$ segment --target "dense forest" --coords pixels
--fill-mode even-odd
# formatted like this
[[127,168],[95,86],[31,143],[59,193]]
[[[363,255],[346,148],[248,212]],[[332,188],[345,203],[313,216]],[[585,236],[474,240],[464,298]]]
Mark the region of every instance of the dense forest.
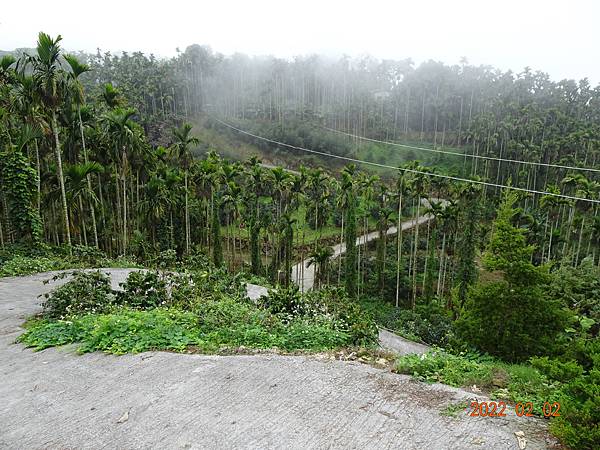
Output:
[[[416,67],[410,60],[396,61],[369,58],[331,60],[314,55],[291,60],[214,53],[210,48],[194,45],[167,61],[138,53],[65,54],[60,39],[40,33],[37,48],[5,55],[0,62],[0,272],[10,276],[37,270],[19,266],[45,259],[125,258],[146,267],[169,256],[180,262],[209,257],[211,266],[279,289],[278,302],[298,303],[302,295],[295,286],[305,275],[292,267],[304,260],[315,269],[315,291],[342,293],[372,315],[380,326],[449,351],[432,358],[431,367],[419,359],[403,361],[402,370],[427,377],[458,364],[527,364],[545,387],[538,397],[562,402],[565,414],[553,421],[554,432],[574,448],[592,448],[598,443],[600,298],[597,291],[600,278],[600,86],[592,88],[586,80],[553,82],[546,74],[527,69],[517,74],[462,63],[453,67],[430,60]],[[216,144],[199,138],[203,129],[256,149],[257,155],[240,161],[223,158]],[[402,165],[377,155],[390,148],[405,155]],[[357,238],[372,231],[378,234],[371,244],[357,246]],[[290,161],[284,168],[267,164],[274,153]],[[428,215],[432,218],[402,230],[401,223]],[[363,161],[393,168],[379,173]],[[344,244],[345,254],[336,256],[331,246]],[[317,150],[321,155],[306,157],[302,149]],[[40,265],[40,271],[59,267]]]

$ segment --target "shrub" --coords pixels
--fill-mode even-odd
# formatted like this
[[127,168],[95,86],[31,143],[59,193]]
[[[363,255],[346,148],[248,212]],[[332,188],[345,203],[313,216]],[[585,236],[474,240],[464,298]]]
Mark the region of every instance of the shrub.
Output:
[[201,252],[194,252],[185,256],[181,261],[178,266],[179,268],[183,269],[199,271],[207,271],[213,268],[209,257],[205,253]]
[[76,244],[72,246],[72,255],[76,260],[81,261],[89,265],[96,266],[107,259],[106,254],[98,248]]
[[192,274],[184,273],[180,274],[177,273],[173,274],[168,274],[167,281],[167,289],[169,297],[168,304],[186,310],[192,310],[192,309],[196,302],[196,297],[199,295],[197,285]]
[[579,376],[562,388],[560,392],[561,416],[556,418],[551,422],[550,429],[556,435],[567,445],[572,448],[583,449],[600,449],[600,368],[597,366],[586,375]]
[[394,328],[397,315],[400,310],[390,303],[377,298],[361,297],[360,302],[361,308],[366,312],[373,317],[376,323],[381,326],[393,330]]
[[478,285],[470,293],[462,315],[454,324],[457,336],[479,350],[502,358],[509,361],[522,361],[534,355],[556,354],[559,349],[557,337],[560,337],[566,323],[566,313],[557,302],[547,297],[540,286],[516,286],[502,281]]
[[377,324],[409,339],[414,340],[421,341],[431,345],[446,346],[450,339],[452,331],[452,320],[450,312],[435,303],[416,304],[415,309],[408,309],[396,308],[392,304],[377,299],[361,300],[361,307],[375,317]]
[[28,275],[34,273],[45,272],[62,268],[56,261],[46,257],[16,256],[4,262],[0,268],[0,277]]
[[428,305],[417,305],[414,310],[399,310],[392,329],[404,335],[410,335],[418,337],[421,341],[432,345],[445,346],[448,342],[449,337],[452,329],[452,320],[448,311],[434,304]]
[[260,310],[249,303],[239,301],[229,297],[224,297],[218,300],[211,300],[198,302],[194,311],[197,316],[197,322],[201,330],[213,330],[231,327],[235,327],[238,324],[256,326],[262,323],[268,324],[270,315],[268,312]]
[[361,308],[359,304],[349,298],[343,289],[329,287],[316,291],[310,291],[304,294],[300,293],[297,287],[293,286],[286,289],[282,288],[271,290],[268,297],[262,299],[261,305],[267,308],[273,313],[281,317],[286,324],[298,319],[308,320],[314,323],[329,322],[330,327],[348,334],[354,345],[366,345],[375,343],[378,335],[377,327],[371,315]]
[[118,354],[159,349],[181,351],[194,347],[204,352],[213,352],[223,349],[243,347],[263,349],[278,348],[289,351],[302,350],[320,351],[350,345],[350,338],[347,333],[333,328],[329,322],[320,323],[297,319],[286,325],[276,316],[249,303],[241,303],[229,297],[197,303],[197,311],[184,311],[172,308],[157,308],[149,310],[134,310],[129,308],[113,309],[108,314],[90,314],[59,321],[37,320],[27,326],[27,330],[18,340],[24,344],[39,350],[49,347],[78,342],[80,352],[102,351]]
[[551,359],[546,356],[544,357],[534,357],[530,359],[531,365],[550,378],[556,380],[563,382],[567,382],[582,375],[583,373],[583,369],[577,362],[573,361],[562,362],[556,359]]
[[313,313],[310,309],[309,304],[303,298],[301,293],[296,285],[293,285],[288,288],[281,287],[270,290],[268,295],[259,299],[259,304],[263,307],[268,309],[273,313],[291,317],[296,316],[302,316]]
[[339,288],[328,287],[317,291],[311,291],[306,296],[310,301],[322,306],[321,313],[324,317],[332,316],[341,322],[341,330],[349,334],[354,345],[367,345],[377,343],[378,331],[376,324],[371,315],[364,311],[357,302],[349,298],[344,290]]
[[263,276],[253,274],[250,272],[240,272],[239,275],[242,282],[248,283],[266,287],[267,288],[273,288],[273,284],[270,280]]
[[118,304],[142,309],[153,308],[162,305],[166,305],[169,299],[167,291],[167,283],[164,277],[157,271],[133,271],[128,275],[127,279],[121,286],[123,290],[117,293],[117,300]]
[[579,266],[574,267],[570,264],[565,264],[558,269],[554,274],[553,279],[549,287],[548,295],[552,298],[556,298],[571,309],[575,311],[582,319],[586,318],[590,326],[589,332],[596,337],[600,331],[600,267],[596,266],[592,258],[585,258]]
[[224,268],[215,268],[211,264],[208,268],[201,270],[195,270],[189,273],[194,284],[196,295],[204,298],[208,297],[215,298],[224,295],[240,298],[245,297],[245,283],[242,282],[242,277],[238,274],[232,275]]
[[153,262],[156,268],[165,270],[167,269],[174,268],[176,264],[177,259],[177,255],[175,250],[169,249],[160,252],[159,254]]
[[58,270],[100,267],[139,267],[135,262],[125,257],[121,257],[114,259],[109,258],[101,251],[94,247],[75,245],[71,247],[72,256],[67,246],[44,246],[32,248],[20,245],[11,245],[0,251],[0,277],[9,276],[20,276],[43,272]]
[[573,448],[592,449],[600,448],[600,341],[596,339],[578,339],[576,342],[578,350],[577,354],[579,367],[575,367],[572,362],[543,361],[544,369],[557,374],[557,376],[565,378],[577,374],[574,378],[569,379],[560,390],[561,416],[551,423],[551,430],[568,445]]
[[101,313],[106,311],[116,302],[111,287],[110,278],[99,271],[79,272],[65,273],[57,276],[53,278],[54,280],[63,278],[67,276],[72,276],[72,279],[63,285],[44,295],[45,299],[43,303],[43,313],[45,317],[54,319],[67,317],[89,313]]
[[121,268],[141,268],[142,266],[128,256],[123,256],[123,255],[116,258],[103,259],[95,264],[96,267]]
[[459,356],[452,355],[441,351],[433,351],[423,355],[412,354],[399,358],[396,364],[396,370],[400,373],[410,374],[423,381],[444,383],[453,386],[463,386],[475,384],[479,386],[484,385],[490,385],[493,373],[491,367],[481,364],[474,360]]

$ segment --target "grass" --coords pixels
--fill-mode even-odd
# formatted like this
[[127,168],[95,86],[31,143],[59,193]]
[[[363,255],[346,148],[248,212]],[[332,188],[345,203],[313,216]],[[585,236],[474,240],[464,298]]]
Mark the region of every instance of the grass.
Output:
[[199,122],[194,128],[194,133],[207,148],[206,150],[217,150],[220,155],[226,158],[238,161],[243,161],[253,156],[257,156],[266,162],[271,160],[269,154],[258,147],[239,140],[232,139],[226,135],[219,132],[218,130],[207,128]]
[[[501,400],[514,403],[523,402],[533,402],[533,413],[541,415],[544,402],[551,402],[560,400],[556,396],[556,385],[552,384],[547,378],[534,368],[523,365],[513,365],[489,359],[480,359],[476,357],[451,355],[440,351],[434,351],[424,355],[408,355],[398,359],[395,368],[396,372],[413,375],[417,379],[427,382],[437,382],[456,387],[477,388],[489,394],[492,400]],[[448,405],[440,414],[454,417],[465,408],[465,403]]]
[[428,382],[438,382],[456,387],[476,387],[489,394],[492,399],[513,402],[532,402],[534,406],[534,411],[541,415],[543,403],[557,401],[557,390],[559,383],[550,380],[536,369],[528,365],[522,364],[511,364],[492,359],[466,355],[453,355],[439,351],[434,351],[422,356],[416,355],[409,355],[398,359],[395,370],[400,373],[409,374],[420,380]]
[[[362,160],[390,166],[397,167],[411,161],[416,160],[420,161],[424,166],[434,167],[443,173],[461,173],[463,166],[463,158],[460,156],[437,154],[421,150],[404,147],[379,144],[368,142],[356,148],[355,152],[356,158]],[[393,169],[382,168],[368,165],[368,169],[383,176],[396,176],[397,171]],[[433,144],[422,142],[405,140],[401,143],[412,146],[433,149]],[[459,148],[444,146],[444,150],[460,153],[464,151]],[[441,149],[438,144],[437,149]]]
[[455,418],[459,414],[464,412],[468,406],[467,402],[463,401],[463,402],[452,403],[446,406],[440,413],[441,415]]
[[[510,364],[490,358],[465,354],[453,355],[439,351],[434,351],[424,355],[410,355],[399,358],[396,363],[395,371],[411,375],[420,380],[428,382],[438,382],[457,387],[476,387],[489,395],[492,400],[501,400],[511,404],[531,402],[533,406],[531,413],[543,417],[544,403],[551,405],[556,402],[560,405],[559,416],[550,418],[550,431],[570,448],[585,449],[599,449],[600,439],[600,371],[593,367],[585,373],[582,369],[574,371],[575,363],[563,362],[546,358],[532,358],[529,364]],[[445,415],[454,415],[458,410],[458,405],[450,405],[441,413]]]
[[119,292],[110,290],[110,277],[99,272],[78,272],[66,283],[45,296],[42,316],[28,322],[20,341],[30,347],[40,350],[50,347],[76,343],[80,352],[103,351],[116,354],[133,353],[150,350],[193,351],[207,353],[226,351],[242,347],[256,349],[277,349],[287,352],[300,350],[309,351],[321,351],[374,343],[377,335],[376,327],[370,316],[338,290],[328,290],[302,295],[297,290],[280,288],[272,291],[268,300],[255,303],[245,298],[239,281],[221,269],[210,268],[210,272],[171,273],[154,271],[131,273]]
[[[276,151],[264,149],[222,132],[218,130],[205,127],[204,122],[197,122],[193,133],[200,138],[204,148],[198,151],[198,155],[209,150],[215,150],[223,157],[239,161],[245,160],[252,156],[257,156],[265,162],[271,164],[291,168],[298,167],[303,164],[329,167],[333,169],[337,167],[336,162],[330,158],[301,153],[297,154],[286,152],[279,155]],[[424,165],[437,168],[440,172],[457,174],[461,173],[463,168],[463,159],[459,156],[445,155],[419,150],[364,141],[348,156],[362,160],[396,167],[410,161],[415,160],[421,161]],[[396,177],[397,173],[396,169],[389,169],[368,165],[362,165],[361,168],[369,172],[386,177]],[[432,143],[408,139],[402,139],[401,143],[412,146],[433,149],[434,147]],[[444,146],[443,149],[455,152],[462,153],[463,148]],[[330,136],[338,136],[335,132]],[[441,148],[438,142],[437,149]]]

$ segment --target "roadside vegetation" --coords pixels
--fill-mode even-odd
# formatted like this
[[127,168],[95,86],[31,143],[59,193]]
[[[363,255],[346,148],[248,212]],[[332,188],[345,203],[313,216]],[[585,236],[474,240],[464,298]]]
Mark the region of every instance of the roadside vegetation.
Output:
[[[246,298],[244,286],[239,277],[229,275],[224,269],[216,269],[206,260],[200,265],[201,258],[196,258],[195,269],[179,273],[155,270],[132,272],[119,291],[111,291],[110,279],[99,271],[73,272],[71,280],[46,295],[41,316],[28,322],[26,331],[20,338],[21,342],[38,350],[53,346],[76,343],[79,352],[102,351],[119,354],[152,350],[163,350],[210,353],[238,352],[244,349],[261,349],[287,352],[300,351],[319,351],[355,346],[373,346],[377,340],[377,330],[374,320],[339,289],[326,289],[301,295],[296,288],[272,290],[268,296],[255,303]],[[57,277],[70,276],[68,272]]]

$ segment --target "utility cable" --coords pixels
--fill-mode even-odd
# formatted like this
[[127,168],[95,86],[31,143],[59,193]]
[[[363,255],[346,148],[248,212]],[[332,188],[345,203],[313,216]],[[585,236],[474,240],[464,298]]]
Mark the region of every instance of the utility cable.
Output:
[[559,164],[517,160],[513,159],[463,153],[445,150],[427,148],[374,139],[322,126],[321,128],[326,130],[362,140],[388,145],[401,147],[423,151],[431,152],[478,159],[512,163],[527,165],[564,169],[577,171],[600,172],[600,169],[585,167],[578,167]]
[[486,186],[536,194],[545,195],[572,200],[600,204],[600,200],[577,197],[564,194],[534,190],[507,185],[504,185],[452,176],[406,168],[387,165],[328,153],[316,150],[304,148],[281,142],[254,134],[236,127],[221,120],[213,116],[214,120],[223,125],[240,133],[268,142],[301,151],[355,163],[360,164],[369,165],[381,168],[396,170],[408,173],[418,174],[445,179],[461,182],[470,183]]

